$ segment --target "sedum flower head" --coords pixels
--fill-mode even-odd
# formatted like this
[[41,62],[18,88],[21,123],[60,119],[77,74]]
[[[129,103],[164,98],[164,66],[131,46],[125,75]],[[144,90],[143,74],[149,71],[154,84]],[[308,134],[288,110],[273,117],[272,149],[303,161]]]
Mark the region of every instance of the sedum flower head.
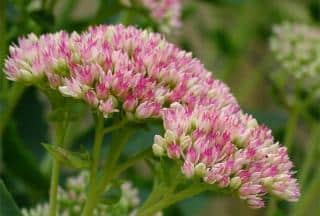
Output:
[[280,63],[286,73],[293,77],[302,83],[305,89],[313,91],[315,90],[319,90],[320,74],[320,30],[316,27],[310,26],[306,24],[290,23],[285,23],[280,25],[276,25],[273,30],[274,34],[270,42],[270,46],[275,56]]
[[180,160],[184,162],[181,168],[182,173],[188,178],[200,178],[205,182],[209,184],[214,184],[222,188],[228,188],[235,191],[239,194],[240,198],[246,200],[250,207],[255,208],[259,208],[264,206],[263,196],[267,193],[272,194],[289,201],[297,201],[300,195],[297,181],[293,178],[292,163],[289,159],[286,148],[280,146],[278,142],[274,142],[271,132],[267,127],[258,125],[256,120],[250,116],[241,112],[232,105],[229,105],[222,108],[218,108],[213,105],[207,106],[196,106],[194,110],[177,103],[173,103],[170,108],[164,109],[162,113],[165,131],[164,136],[156,135],[153,146],[154,153],[159,156],[166,156],[174,160]]
[[44,83],[54,89],[60,91],[63,95],[84,100],[92,107],[101,111],[106,117],[111,113],[123,110],[131,116],[139,119],[160,117],[160,110],[174,102],[179,102],[193,108],[197,104],[213,104],[218,107],[222,107],[228,104],[237,104],[228,87],[221,82],[212,78],[210,74],[197,59],[192,58],[191,54],[181,50],[173,44],[169,43],[160,35],[121,25],[109,26],[103,25],[89,28],[89,29],[81,34],[73,33],[69,35],[64,32],[42,35],[38,37],[33,34],[19,40],[18,45],[10,46],[10,55],[5,62],[5,72],[10,80],[39,84]]

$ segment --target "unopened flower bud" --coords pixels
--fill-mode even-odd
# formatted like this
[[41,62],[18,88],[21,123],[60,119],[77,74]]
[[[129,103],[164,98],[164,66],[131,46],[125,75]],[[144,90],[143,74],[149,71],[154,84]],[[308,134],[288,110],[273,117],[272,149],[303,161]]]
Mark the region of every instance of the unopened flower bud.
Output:
[[191,137],[186,135],[182,135],[180,138],[180,145],[183,150],[192,145],[192,141]]
[[160,157],[164,155],[164,148],[160,145],[155,143],[155,144],[152,145],[152,148],[153,152],[155,155]]
[[177,137],[175,133],[173,131],[169,130],[168,129],[165,133],[164,137],[167,143],[174,143],[172,142],[176,141]]
[[237,176],[232,178],[231,177],[230,183],[230,187],[234,189],[238,189],[240,186],[242,182],[241,183],[241,178]]
[[181,169],[182,169],[183,174],[184,173],[187,178],[191,178],[194,174],[195,170],[194,168],[194,164],[190,163],[192,162],[186,161],[185,161]]
[[159,135],[155,135],[154,139],[154,143],[157,144],[161,146],[165,146],[166,144],[166,140],[162,137]]
[[195,174],[200,177],[206,176],[205,175],[207,171],[206,168],[206,165],[203,163],[198,163],[195,167]]

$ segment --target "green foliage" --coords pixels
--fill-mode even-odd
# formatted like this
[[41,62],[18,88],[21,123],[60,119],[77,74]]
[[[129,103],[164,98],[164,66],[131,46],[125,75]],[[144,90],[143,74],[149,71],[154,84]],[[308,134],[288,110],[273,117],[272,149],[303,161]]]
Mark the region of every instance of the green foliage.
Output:
[[6,216],[4,215],[17,216],[21,216],[21,214],[18,208],[9,192],[7,190],[2,180],[0,178],[0,215]]
[[42,143],[42,144],[52,157],[54,158],[66,166],[77,169],[88,169],[90,166],[91,162],[89,158],[89,153],[87,152],[82,153],[76,152],[72,152],[64,148],[55,145]]

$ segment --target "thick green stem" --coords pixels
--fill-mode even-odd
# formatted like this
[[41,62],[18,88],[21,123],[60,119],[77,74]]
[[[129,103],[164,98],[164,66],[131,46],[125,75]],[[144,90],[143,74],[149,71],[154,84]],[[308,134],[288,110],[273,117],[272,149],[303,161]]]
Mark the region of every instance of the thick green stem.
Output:
[[307,179],[310,173],[312,166],[316,160],[318,143],[318,139],[320,134],[320,124],[316,124],[315,126],[314,124],[312,131],[310,141],[308,144],[308,149],[306,152],[306,156],[303,164],[301,170],[302,170],[299,180],[300,178],[300,184],[302,189],[304,187]]
[[[207,190],[208,189],[208,185],[204,185],[200,184],[199,185],[191,186],[186,189],[183,190],[176,193],[173,193],[167,194],[159,201],[155,202],[151,202],[146,206],[142,209],[140,209],[137,215],[140,216],[149,216],[177,202],[196,195]],[[161,187],[159,187],[158,190],[161,190]]]
[[284,144],[284,146],[286,146],[288,150],[288,152],[290,152],[292,145],[295,133],[295,129],[296,129],[299,117],[300,110],[302,105],[298,104],[296,105],[295,105],[288,121],[285,133]]
[[303,195],[300,200],[296,205],[292,212],[292,215],[295,216],[302,216],[307,215],[310,213],[310,209],[318,200],[319,202],[320,186],[320,173],[318,169],[318,173],[315,177],[306,191]]
[[103,137],[104,137],[103,133],[104,121],[103,115],[100,113],[98,113],[97,119],[97,123],[94,141],[93,151],[92,162],[90,177],[90,187],[93,187],[93,189],[96,185],[97,177],[97,173],[99,165],[101,151],[101,147],[103,142]]
[[133,130],[129,128],[124,128],[124,129],[117,131],[117,132],[113,138],[112,142],[110,146],[108,157],[106,161],[105,166],[103,170],[103,174],[99,183],[98,188],[99,191],[103,191],[110,182],[116,173],[114,169],[122,151],[125,144],[126,144],[133,133]]
[[101,151],[101,147],[103,140],[104,135],[103,131],[104,125],[104,119],[101,113],[98,113],[97,119],[97,123],[94,142],[93,151],[93,159],[90,174],[90,183],[87,202],[84,208],[83,215],[91,215],[94,208],[94,203],[91,203],[90,200],[91,198],[96,196],[97,192],[97,175],[99,164]]
[[[57,194],[59,181],[60,171],[60,163],[54,157],[53,160],[52,168],[51,183],[50,188],[49,207],[49,216],[56,216],[57,214]],[[63,141],[65,129],[64,126],[64,122],[56,122],[54,126],[54,141],[53,145],[63,146]]]
[[[112,142],[111,142],[109,151],[105,166],[103,170],[103,174],[100,179],[95,186],[94,185],[95,190],[90,189],[82,214],[82,216],[91,216],[94,209],[98,202],[101,195],[114,176],[115,172],[114,169],[119,157],[124,145],[126,144],[128,140],[132,133],[132,130],[124,128],[116,132],[112,138]],[[102,133],[103,135],[103,130]]]
[[54,159],[52,165],[51,183],[50,188],[50,192],[49,203],[50,201],[49,210],[49,216],[56,216],[57,214],[57,194],[59,181],[60,171],[60,165],[58,161]]

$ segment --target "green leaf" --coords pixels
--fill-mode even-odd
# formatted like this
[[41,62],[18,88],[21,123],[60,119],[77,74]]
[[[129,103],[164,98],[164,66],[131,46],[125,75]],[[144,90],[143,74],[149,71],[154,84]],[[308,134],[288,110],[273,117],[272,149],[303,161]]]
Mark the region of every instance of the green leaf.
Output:
[[[36,157],[31,150],[29,140],[24,138],[24,139],[20,138],[14,123],[10,122],[5,132],[5,136],[3,138],[3,160],[5,168],[5,175],[11,175],[17,180],[27,186],[28,190],[32,195],[33,199],[39,196],[47,194],[47,190],[49,186],[49,179],[40,171],[39,166],[39,162]],[[25,145],[24,141],[28,142],[29,145]],[[20,165],[23,164],[23,166]]]
[[54,158],[66,166],[71,167],[77,169],[86,169],[90,167],[91,162],[89,158],[89,154],[87,152],[83,153],[76,152],[72,152],[61,147],[54,145],[42,143],[42,144],[52,157]]
[[6,216],[20,216],[22,215],[19,210],[12,197],[8,191],[7,190],[2,180],[0,180],[0,215]]

